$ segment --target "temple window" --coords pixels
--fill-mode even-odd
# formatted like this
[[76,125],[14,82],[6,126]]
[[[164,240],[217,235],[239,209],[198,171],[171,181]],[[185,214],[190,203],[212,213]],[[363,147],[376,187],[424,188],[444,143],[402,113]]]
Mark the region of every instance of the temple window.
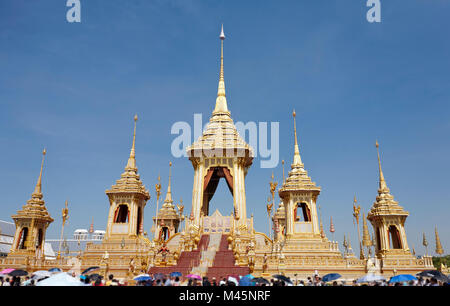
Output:
[[[294,220],[297,222],[301,221],[304,222],[311,222],[311,217],[310,210],[306,203],[298,203],[294,211]],[[303,216],[303,219],[301,219],[301,216]]]
[[22,229],[20,234],[19,239],[18,249],[25,249],[25,243],[27,239],[28,233],[28,228],[26,227]]
[[124,204],[122,204],[117,207],[115,214],[114,222],[117,223],[128,223],[128,219],[129,215],[128,206]]
[[391,225],[390,227],[389,225],[389,234],[390,248],[393,249],[402,249],[400,234],[396,226],[395,225]]
[[42,229],[39,229],[36,243],[36,248],[41,248],[43,240],[43,233]]

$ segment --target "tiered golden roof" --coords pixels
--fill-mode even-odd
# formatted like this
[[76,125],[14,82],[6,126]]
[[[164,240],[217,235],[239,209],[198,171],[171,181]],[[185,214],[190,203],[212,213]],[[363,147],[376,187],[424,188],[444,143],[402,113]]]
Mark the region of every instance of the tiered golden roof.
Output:
[[283,183],[282,188],[278,191],[281,197],[285,192],[294,191],[313,191],[319,193],[321,188],[317,186],[311,179],[304,168],[299,151],[296,128],[296,120],[295,122],[296,114],[294,109],[293,113],[294,123],[294,134],[295,140],[294,155],[294,159],[286,181]]
[[387,185],[382,171],[379,150],[379,145],[376,141],[376,146],[378,155],[379,173],[380,178],[379,183],[378,195],[371,209],[368,214],[367,218],[370,220],[373,216],[382,215],[389,215],[406,216],[410,214],[402,208],[390,193],[390,191]]
[[138,118],[136,114],[134,120],[134,130],[132,147],[128,161],[125,170],[122,174],[120,179],[115,182],[117,183],[110,188],[112,189],[105,191],[108,196],[112,194],[119,193],[129,193],[138,194],[142,195],[145,200],[149,200],[150,196],[148,190],[146,190],[145,186],[140,179],[140,175],[138,174],[138,170],[136,165],[135,152],[136,127],[136,123]]
[[34,191],[31,196],[31,199],[27,201],[27,203],[23,206],[21,210],[18,210],[17,214],[12,216],[13,219],[18,219],[31,218],[43,220],[49,222],[53,222],[53,220],[45,207],[45,203],[43,199],[42,188],[42,178],[43,168],[46,152],[45,148],[42,154],[43,154],[40,172],[37,183],[35,187]]
[[158,213],[158,220],[169,219],[176,219],[180,218],[176,211],[175,207],[173,203],[171,191],[171,168],[172,164],[170,161],[169,166],[169,178],[167,191],[165,199],[163,204],[161,208]]
[[225,38],[222,25],[222,31],[220,36],[221,40],[221,58],[219,82],[215,108],[204,132],[200,138],[187,148],[188,156],[191,157],[200,157],[203,151],[206,155],[212,150],[217,150],[218,152],[229,149],[238,150],[243,152],[242,157],[247,157],[247,165],[251,165],[251,160],[253,156],[253,150],[238,133],[230,113],[228,109],[227,104],[225,89],[223,57],[223,42]]

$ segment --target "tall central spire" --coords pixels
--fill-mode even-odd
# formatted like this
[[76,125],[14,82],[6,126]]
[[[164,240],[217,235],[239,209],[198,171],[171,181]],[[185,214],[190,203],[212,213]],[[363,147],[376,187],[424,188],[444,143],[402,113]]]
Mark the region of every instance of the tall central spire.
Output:
[[378,157],[379,171],[380,180],[379,183],[379,189],[382,190],[388,189],[382,170],[381,165],[379,150],[379,145],[376,139],[376,145]]
[[41,198],[42,198],[42,176],[43,168],[46,152],[45,147],[42,153],[43,154],[41,166],[40,172],[37,183],[34,190],[32,197]]
[[295,148],[293,165],[302,165],[302,161],[300,156],[298,144],[296,126],[296,113],[294,109],[293,113],[294,123],[294,128],[295,144]]
[[131,150],[129,158],[127,164],[126,169],[134,170],[136,169],[135,150],[136,129],[136,123],[138,119],[138,117],[136,114],[134,117],[134,126],[133,141]]
[[227,103],[225,89],[224,73],[223,54],[223,49],[225,37],[223,26],[222,24],[221,35],[220,33],[221,47],[220,69],[220,71],[218,89],[215,108],[213,114],[218,113],[229,113],[227,106]]
[[170,161],[169,166],[169,176],[167,192],[165,200],[165,202],[170,203],[172,203],[171,186],[171,168],[172,164]]

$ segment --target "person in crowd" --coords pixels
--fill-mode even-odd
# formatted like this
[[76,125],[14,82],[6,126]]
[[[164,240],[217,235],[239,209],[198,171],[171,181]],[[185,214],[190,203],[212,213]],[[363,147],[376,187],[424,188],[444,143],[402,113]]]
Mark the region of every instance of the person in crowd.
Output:
[[173,286],[180,286],[180,279],[177,275],[177,277],[175,277],[175,279],[173,283]]
[[10,279],[8,278],[6,278],[2,285],[3,286],[11,286]]

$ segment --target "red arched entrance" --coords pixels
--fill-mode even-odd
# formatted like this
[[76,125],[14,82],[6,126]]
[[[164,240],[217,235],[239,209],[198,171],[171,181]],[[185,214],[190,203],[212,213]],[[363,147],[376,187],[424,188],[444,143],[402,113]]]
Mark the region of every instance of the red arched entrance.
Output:
[[217,188],[220,178],[224,178],[231,193],[233,196],[233,178],[228,168],[224,167],[211,167],[208,171],[204,179],[204,182],[202,211],[205,216],[209,216],[209,204]]

